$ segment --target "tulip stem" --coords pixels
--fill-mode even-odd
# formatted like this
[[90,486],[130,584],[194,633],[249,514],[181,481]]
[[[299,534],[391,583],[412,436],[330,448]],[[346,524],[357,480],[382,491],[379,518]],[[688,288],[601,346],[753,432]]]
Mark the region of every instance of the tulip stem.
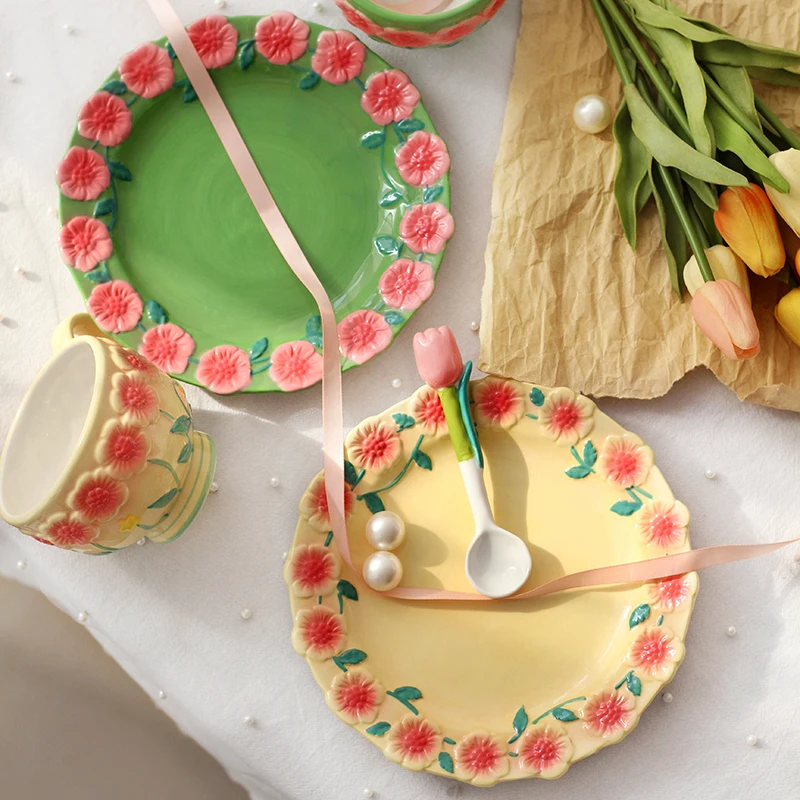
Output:
[[690,201],[686,206],[688,213],[697,234],[700,244],[704,251],[710,247],[711,245],[709,237],[704,225],[693,204]]
[[590,0],[591,5],[608,46],[610,54],[622,81],[623,85],[630,85],[635,82],[626,63],[623,56],[621,47],[615,31],[604,9],[599,0]]
[[755,100],[756,108],[761,115],[784,140],[790,147],[800,150],[800,137],[785,125],[773,110],[768,106],[756,95]]

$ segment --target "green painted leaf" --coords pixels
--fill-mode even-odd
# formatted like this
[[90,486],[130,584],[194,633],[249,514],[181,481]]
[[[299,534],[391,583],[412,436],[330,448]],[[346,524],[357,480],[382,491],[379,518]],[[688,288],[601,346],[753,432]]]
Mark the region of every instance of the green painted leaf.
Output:
[[268,340],[266,337],[262,337],[251,345],[249,352],[250,361],[258,358],[266,352],[268,347]]
[[93,214],[94,217],[99,217],[111,214],[115,208],[115,202],[113,198],[109,197],[101,200],[96,203]]
[[410,118],[402,120],[397,123],[397,127],[403,132],[406,133],[414,132],[423,129],[425,126],[423,121]]
[[636,696],[641,696],[642,684],[640,679],[631,671],[626,677],[626,684],[629,691]]
[[192,85],[191,84],[187,84],[182,94],[181,98],[184,103],[194,102],[197,98],[197,95]]
[[438,756],[438,762],[440,767],[446,772],[450,774],[454,774],[454,764],[452,756],[448,753],[444,751],[441,751]]
[[347,669],[347,665],[355,665],[361,663],[367,658],[367,654],[363,651],[358,649],[350,649],[332,658],[337,667],[346,673]]
[[323,343],[322,324],[320,315],[315,315],[310,317],[306,324],[306,340],[316,347],[321,347]]
[[531,401],[535,406],[540,407],[544,404],[545,400],[545,396],[541,389],[534,387],[531,390],[529,397]]
[[391,724],[387,722],[383,721],[379,721],[366,729],[366,733],[375,736],[382,736],[386,734],[391,728]]
[[242,70],[247,70],[253,63],[255,59],[255,42],[251,41],[244,45],[241,50],[239,58],[239,63]]
[[656,625],[661,626],[664,620],[664,616],[663,614],[658,617]]
[[394,697],[416,715],[420,714],[418,710],[411,701],[417,700],[422,698],[422,693],[416,687],[408,686],[402,686],[392,691],[388,691],[387,695]]
[[385,506],[382,500],[378,494],[373,492],[362,495],[362,498],[370,512],[377,513],[385,510]]
[[575,479],[582,479],[586,477],[591,474],[591,468],[581,465],[577,465],[565,470],[565,474],[569,477]]
[[401,314],[395,311],[389,311],[384,314],[384,318],[389,325],[398,325],[403,323],[405,319]]
[[380,236],[375,239],[375,246],[381,254],[388,256],[397,254],[400,248],[400,245],[396,239],[390,236]]
[[415,420],[412,416],[402,413],[396,413],[391,416],[398,426],[398,432],[413,427],[415,424]]
[[93,283],[98,284],[109,282],[111,277],[105,262],[102,265],[89,272],[85,273],[85,278]]
[[379,203],[382,208],[389,208],[395,206],[399,201],[403,199],[403,195],[396,191],[390,191],[383,195]]
[[191,420],[189,416],[185,415],[181,415],[175,419],[170,429],[170,433],[183,434],[188,432],[191,426]]
[[357,473],[356,469],[350,461],[346,460],[344,462],[344,474],[345,480],[351,487],[355,485],[357,481]]
[[167,43],[167,52],[169,56],[172,60],[176,60],[177,56],[172,46],[171,43]]
[[443,739],[444,743],[451,745],[455,745],[456,744],[455,740],[449,737],[444,737]]
[[584,446],[583,455],[583,461],[587,466],[592,467],[596,463],[597,457],[597,451],[591,440],[587,440]]
[[570,709],[559,707],[552,710],[552,716],[557,720],[564,722],[576,721],[579,718]]
[[368,149],[375,149],[381,146],[385,141],[385,133],[382,131],[371,131],[361,137],[361,142],[362,146]]
[[424,203],[433,203],[443,194],[444,188],[440,185],[435,186],[430,186],[425,188],[423,192],[422,201]]
[[421,450],[418,449],[413,452],[413,460],[419,467],[425,470],[432,470],[432,460],[428,455]]
[[309,90],[314,88],[319,83],[320,75],[313,71],[309,71],[303,76],[298,85],[301,90]]
[[634,609],[629,619],[629,628],[632,629],[646,620],[650,616],[651,610],[650,605],[645,603],[638,606]]
[[190,441],[185,444],[180,453],[178,457],[177,462],[181,464],[186,463],[189,461],[193,453],[193,445]]
[[119,180],[126,181],[132,181],[132,175],[128,168],[120,161],[108,161],[108,167],[111,175]]
[[611,511],[621,516],[630,516],[641,508],[641,504],[630,501],[618,501],[611,506]]
[[117,96],[125,94],[128,90],[126,84],[120,80],[112,80],[104,84],[102,88],[105,91]]
[[166,323],[168,319],[167,315],[163,307],[153,299],[146,301],[145,306],[148,316],[157,325]]
[[155,509],[162,508],[169,504],[174,498],[178,492],[178,488],[172,488],[156,500],[156,501],[147,507],[150,509]]
[[508,741],[508,744],[512,744],[520,737],[527,727],[529,722],[529,717],[523,706],[518,709],[515,715],[512,723],[515,733]]
[[356,587],[351,583],[344,579],[340,579],[337,584],[337,593],[343,597],[353,601],[358,601],[358,593]]

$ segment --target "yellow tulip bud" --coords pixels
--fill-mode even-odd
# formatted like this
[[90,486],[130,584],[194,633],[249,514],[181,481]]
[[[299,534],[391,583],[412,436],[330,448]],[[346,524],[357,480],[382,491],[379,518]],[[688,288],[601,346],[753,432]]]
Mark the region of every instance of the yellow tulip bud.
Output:
[[[725,279],[734,283],[741,289],[750,304],[751,298],[748,273],[745,263],[730,248],[723,245],[717,245],[705,250],[705,253],[715,279]],[[684,268],[683,276],[685,285],[690,295],[694,296],[698,288],[705,282],[700,272],[696,258],[693,254]]]
[[770,160],[773,164],[789,183],[791,190],[787,193],[782,193],[766,184],[765,187],[770,200],[779,214],[799,237],[800,235],[800,150],[790,149],[770,156]]
[[775,309],[774,314],[776,319],[786,334],[795,344],[800,345],[800,288],[795,288],[788,292],[778,303]]
[[745,187],[730,187],[723,192],[719,199],[719,206],[714,215],[715,225],[726,242],[753,272],[763,277],[774,275],[782,269],[786,260],[785,250],[778,226],[775,212],[766,193],[757,185],[752,183]]

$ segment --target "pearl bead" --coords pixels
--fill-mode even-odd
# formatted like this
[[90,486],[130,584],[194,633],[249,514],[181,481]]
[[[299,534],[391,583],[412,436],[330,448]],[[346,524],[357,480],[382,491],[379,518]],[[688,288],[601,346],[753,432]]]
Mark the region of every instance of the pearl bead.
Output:
[[209,492],[213,493],[217,493],[219,489],[219,485],[216,481],[212,481],[209,487]]
[[312,4],[312,8],[313,10],[318,12],[322,10],[324,8],[323,7],[322,3],[318,2],[313,2]]
[[5,73],[5,76],[7,81],[12,82],[16,81],[16,76],[14,72],[9,71]]
[[403,578],[403,568],[401,562],[395,554],[384,551],[379,551],[372,554],[365,560],[363,570],[363,577],[366,584],[371,588],[377,591],[388,591],[396,587]]
[[736,635],[737,631],[735,627],[733,626],[729,626],[726,630],[726,635],[729,637],[733,637]]
[[23,267],[18,265],[14,268],[14,272],[18,275],[23,276],[25,271]]
[[405,537],[405,525],[403,520],[396,514],[390,511],[384,511],[374,514],[368,521],[366,527],[366,537],[369,543],[377,550],[386,551],[394,550],[401,545]]
[[52,207],[47,208],[47,213],[54,218],[58,216],[58,212],[56,208]]
[[752,734],[748,736],[746,740],[747,744],[753,747],[757,746],[759,743],[759,738]]
[[715,471],[709,468],[705,470],[704,475],[706,479],[711,480],[715,479],[716,475]]
[[27,562],[24,560],[18,560],[16,565],[18,570],[25,570],[27,567]]
[[246,621],[252,618],[252,610],[248,608],[244,608],[240,611],[240,615],[242,619]]
[[612,120],[612,111],[608,102],[602,97],[598,95],[587,95],[577,102],[573,110],[573,119],[577,127],[582,131],[593,134],[600,133],[608,127]]
[[282,560],[285,562],[288,556],[288,552],[284,552],[282,555]]
[[270,486],[273,488],[278,488],[280,485],[280,480],[277,476],[273,476],[270,480]]
[[402,383],[401,379],[397,378],[396,378],[391,381],[392,388],[398,389],[402,387]]
[[478,321],[474,320],[472,321],[471,321],[469,326],[470,328],[473,332],[477,332],[480,328],[480,324]]
[[221,9],[226,7],[228,5],[227,4],[226,0],[215,0],[215,5],[219,8]]
[[165,700],[167,697],[166,693],[162,690],[161,689],[158,693],[158,698],[162,700]]
[[372,798],[376,795],[375,794],[374,790],[370,788],[365,788],[363,791],[363,796],[366,798]]
[[255,727],[257,721],[255,717],[250,715],[248,715],[243,718],[244,724],[251,727]]
[[70,24],[68,23],[63,25],[63,30],[68,34],[72,34],[74,31],[74,27]]
[[662,699],[665,704],[669,704],[673,702],[673,696],[670,692],[666,692],[662,694]]
[[137,546],[143,546],[147,544],[147,537],[143,537],[136,542]]
[[77,614],[77,621],[80,623],[85,623],[88,619],[88,613],[84,611],[82,611]]

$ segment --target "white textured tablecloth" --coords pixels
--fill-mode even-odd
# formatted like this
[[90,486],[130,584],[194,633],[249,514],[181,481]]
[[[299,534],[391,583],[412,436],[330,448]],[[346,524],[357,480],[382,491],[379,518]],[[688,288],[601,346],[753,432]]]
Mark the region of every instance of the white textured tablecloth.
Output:
[[[189,386],[198,426],[217,440],[219,489],[186,535],[172,545],[137,547],[107,558],[90,558],[46,548],[0,523],[0,572],[39,588],[74,617],[85,610],[90,631],[178,725],[212,753],[255,798],[351,800],[370,787],[381,800],[484,796],[455,782],[404,772],[329,712],[310,672],[291,648],[288,597],[281,577],[282,557],[292,539],[298,496],[320,466],[318,389],[296,396],[213,397]],[[671,687],[672,705],[657,700],[628,740],[574,767],[556,784],[527,781],[491,789],[496,800],[520,800],[526,797],[671,800],[675,797],[769,799],[800,798],[800,567],[789,549],[761,561],[725,567],[703,574],[685,662]],[[49,335],[60,318],[81,309],[80,297],[57,253],[53,171],[67,143],[77,109],[128,49],[161,33],[143,0],[0,1],[0,314],[0,420],[4,433],[24,391],[49,354]],[[453,209],[458,232],[447,252],[435,294],[387,354],[344,378],[347,425],[390,405],[417,387],[410,343],[415,330],[448,322],[456,331],[466,355],[475,356],[478,342],[468,323],[478,318],[485,238],[489,227],[491,175],[513,58],[520,5],[511,0],[490,25],[454,49],[411,52],[371,45],[412,77],[452,154]],[[694,545],[771,540],[797,534],[800,429],[797,416],[741,404],[706,372],[689,375],[664,399],[647,403],[601,400],[600,407],[651,442],[673,490],[692,509]],[[281,4],[327,25],[344,26],[331,0],[316,12],[307,0]],[[230,0],[225,14],[265,13],[279,7],[269,0]],[[212,3],[180,0],[177,7],[185,22],[216,10]],[[137,754],[115,752],[112,741],[91,744],[102,758],[137,758]],[[239,617],[244,606],[254,611],[249,622]],[[716,480],[703,478],[706,467],[717,471]],[[243,724],[248,714],[258,718],[255,728]],[[1,80],[7,70],[17,74],[16,82]],[[750,734],[760,737],[758,747],[746,745]],[[565,97],[565,114],[576,99]]]

